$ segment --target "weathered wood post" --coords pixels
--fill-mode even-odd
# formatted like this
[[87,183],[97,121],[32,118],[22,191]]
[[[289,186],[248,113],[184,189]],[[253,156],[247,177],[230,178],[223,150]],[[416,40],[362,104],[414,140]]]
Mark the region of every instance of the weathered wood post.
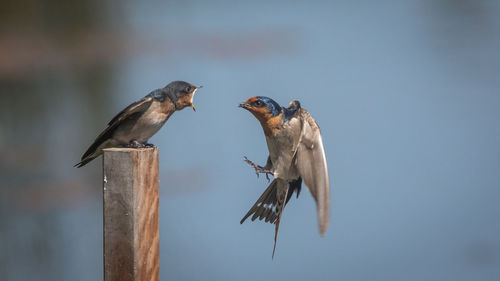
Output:
[[104,229],[104,281],[159,281],[159,204],[158,149],[155,147],[138,149],[122,148],[104,149],[103,160]]

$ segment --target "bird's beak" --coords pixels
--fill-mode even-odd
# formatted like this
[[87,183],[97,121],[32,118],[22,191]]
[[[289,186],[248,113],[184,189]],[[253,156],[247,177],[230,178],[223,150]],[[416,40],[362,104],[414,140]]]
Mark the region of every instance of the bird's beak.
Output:
[[[194,86],[195,88],[192,94],[192,97],[194,97],[194,95],[198,89],[202,88],[204,86]],[[190,106],[193,110],[194,111],[196,112],[195,106],[194,106],[192,98],[191,101]]]
[[242,108],[247,109],[251,106],[250,105],[246,103],[240,103],[238,107]]

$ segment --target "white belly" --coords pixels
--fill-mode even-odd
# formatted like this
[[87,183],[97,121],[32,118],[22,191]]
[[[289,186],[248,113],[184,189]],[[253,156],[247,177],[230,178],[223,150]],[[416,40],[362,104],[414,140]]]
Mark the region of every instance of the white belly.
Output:
[[269,151],[271,160],[273,167],[274,177],[283,179],[288,180],[296,179],[298,177],[298,173],[293,162],[294,155],[293,146],[293,142],[287,139],[274,137],[275,138],[266,137],[266,141],[268,146]]

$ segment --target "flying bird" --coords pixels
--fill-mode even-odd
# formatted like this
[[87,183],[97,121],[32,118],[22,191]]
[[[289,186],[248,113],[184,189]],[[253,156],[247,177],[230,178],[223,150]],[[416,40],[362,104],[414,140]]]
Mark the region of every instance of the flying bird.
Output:
[[253,222],[257,218],[275,224],[275,232],[273,252],[272,257],[274,257],[278,232],[284,208],[295,191],[298,198],[303,180],[316,202],[320,236],[324,236],[329,224],[330,211],[329,178],[326,158],[319,126],[310,114],[302,108],[299,101],[293,100],[286,109],[270,98],[261,96],[256,96],[248,99],[238,106],[251,112],[259,121],[264,131],[269,152],[267,164],[263,167],[252,162],[245,157],[245,161],[254,167],[256,174],[264,173],[268,178],[269,174],[275,178],[240,222],[242,224],[250,215]]
[[95,140],[83,155],[80,162],[74,166],[80,168],[102,154],[102,149],[113,147],[128,147],[137,148],[154,146],[147,142],[165,123],[174,112],[189,106],[195,111],[193,103],[193,98],[196,91],[200,88],[184,81],[175,81],[170,83],[164,88],[154,90],[143,98],[131,104],[120,112],[109,122],[107,127]]

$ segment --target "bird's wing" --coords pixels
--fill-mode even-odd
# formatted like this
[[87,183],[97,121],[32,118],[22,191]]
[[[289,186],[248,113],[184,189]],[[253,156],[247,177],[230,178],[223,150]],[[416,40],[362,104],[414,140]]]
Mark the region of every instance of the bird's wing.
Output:
[[138,112],[143,112],[147,110],[151,104],[154,98],[151,96],[146,96],[140,100],[133,103],[121,111],[114,117],[111,120],[108,124],[108,126],[112,126],[112,125],[125,119],[131,115]]
[[108,123],[108,127],[98,136],[92,144],[82,156],[82,162],[88,157],[94,154],[94,153],[103,142],[109,139],[112,135],[117,126],[124,120],[134,115],[139,114],[147,110],[153,101],[153,97],[147,96],[142,99],[133,103],[121,111]]
[[320,234],[324,235],[329,224],[330,208],[329,181],[328,171],[326,158],[319,126],[310,114],[305,109],[300,109],[299,117],[302,121],[301,137],[298,144],[296,154],[295,163],[301,177],[316,201]]

